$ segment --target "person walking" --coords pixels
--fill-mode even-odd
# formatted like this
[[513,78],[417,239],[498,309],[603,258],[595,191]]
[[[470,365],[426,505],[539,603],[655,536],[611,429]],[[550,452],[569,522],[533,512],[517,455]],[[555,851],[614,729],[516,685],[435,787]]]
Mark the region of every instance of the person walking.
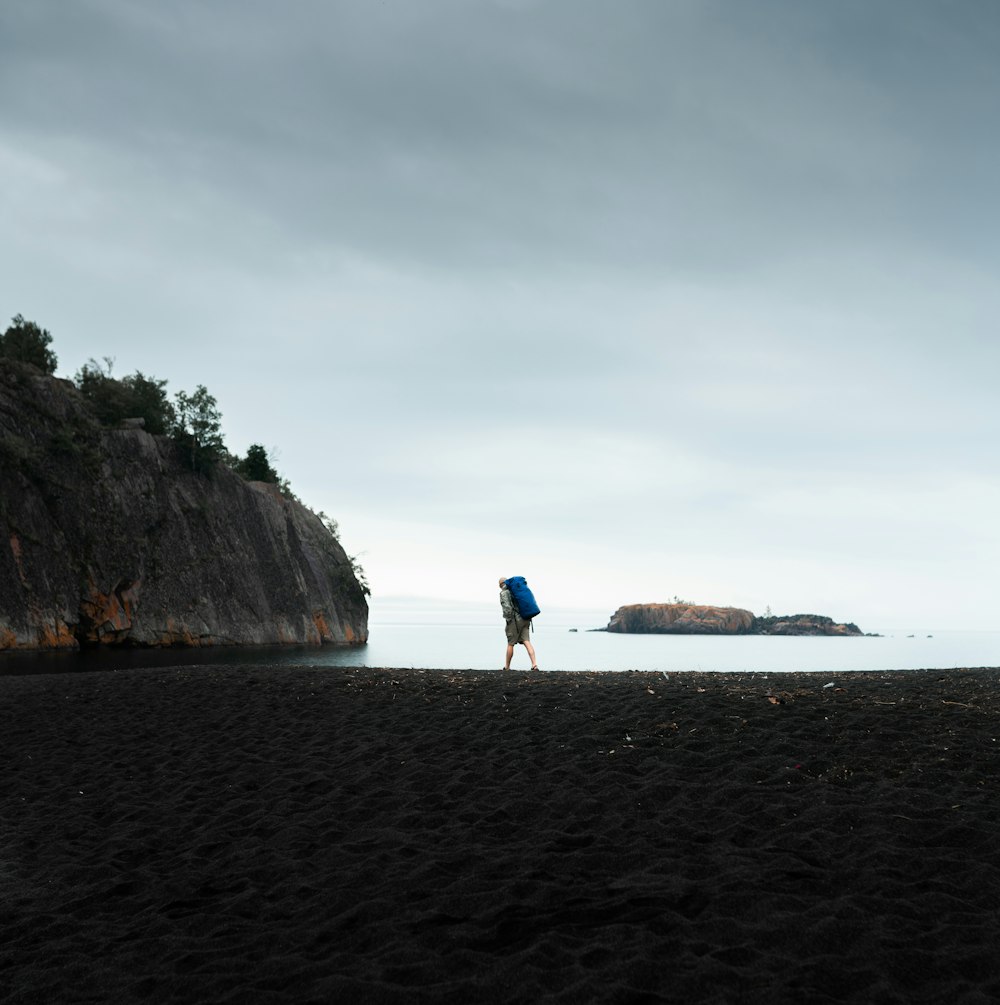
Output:
[[538,671],[537,658],[534,648],[530,640],[531,620],[521,618],[513,598],[506,584],[506,579],[502,578],[499,580],[500,592],[500,602],[505,624],[507,642],[505,663],[504,670],[509,672],[514,652],[514,645],[519,644],[524,645],[531,661],[531,671]]

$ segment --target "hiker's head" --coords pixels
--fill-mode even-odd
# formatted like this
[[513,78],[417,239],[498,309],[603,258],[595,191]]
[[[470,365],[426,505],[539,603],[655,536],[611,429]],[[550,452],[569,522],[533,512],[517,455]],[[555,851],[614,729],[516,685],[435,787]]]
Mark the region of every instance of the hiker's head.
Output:
[[501,577],[499,580],[499,585],[502,589],[506,584],[506,579]]

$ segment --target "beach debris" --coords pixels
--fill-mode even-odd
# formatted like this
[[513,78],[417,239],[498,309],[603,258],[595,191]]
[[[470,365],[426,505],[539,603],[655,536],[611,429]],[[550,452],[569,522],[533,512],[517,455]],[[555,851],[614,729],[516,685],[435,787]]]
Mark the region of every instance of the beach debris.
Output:
[[824,685],[824,689],[832,688],[835,687],[835,682],[831,682]]
[[655,695],[656,692],[651,688],[647,687],[646,691],[650,694]]

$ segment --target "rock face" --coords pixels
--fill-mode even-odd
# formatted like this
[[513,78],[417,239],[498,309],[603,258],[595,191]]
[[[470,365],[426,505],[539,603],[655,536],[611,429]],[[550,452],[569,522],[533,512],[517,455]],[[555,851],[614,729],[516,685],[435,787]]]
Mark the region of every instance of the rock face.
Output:
[[606,629],[609,632],[659,634],[703,634],[724,635],[745,634],[749,632],[754,619],[752,612],[743,609],[685,604],[639,604],[620,607],[612,617]]
[[93,645],[147,646],[296,643],[364,643],[368,636],[366,599],[347,555],[319,518],[300,503],[282,496],[273,485],[246,482],[222,464],[201,475],[185,468],[171,439],[152,436],[139,428],[112,430],[100,427],[72,384],[0,359],[0,649],[69,649]]
[[854,623],[835,623],[830,617],[808,614],[796,614],[798,615],[759,617],[755,618],[752,630],[752,634],[808,636],[859,636],[863,634]]
[[618,633],[736,635],[753,634],[763,635],[828,636],[855,636],[863,633],[853,624],[837,624],[829,617],[814,615],[797,615],[782,617],[756,617],[748,610],[733,608],[677,603],[671,604],[643,604],[623,606],[615,612],[605,630]]

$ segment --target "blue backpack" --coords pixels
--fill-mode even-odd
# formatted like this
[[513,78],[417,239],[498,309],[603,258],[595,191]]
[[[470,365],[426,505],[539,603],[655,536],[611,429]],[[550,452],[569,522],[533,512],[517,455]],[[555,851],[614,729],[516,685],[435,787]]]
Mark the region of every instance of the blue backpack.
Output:
[[522,619],[529,620],[540,613],[537,603],[523,576],[515,576],[506,579],[506,586],[510,592],[515,605]]

